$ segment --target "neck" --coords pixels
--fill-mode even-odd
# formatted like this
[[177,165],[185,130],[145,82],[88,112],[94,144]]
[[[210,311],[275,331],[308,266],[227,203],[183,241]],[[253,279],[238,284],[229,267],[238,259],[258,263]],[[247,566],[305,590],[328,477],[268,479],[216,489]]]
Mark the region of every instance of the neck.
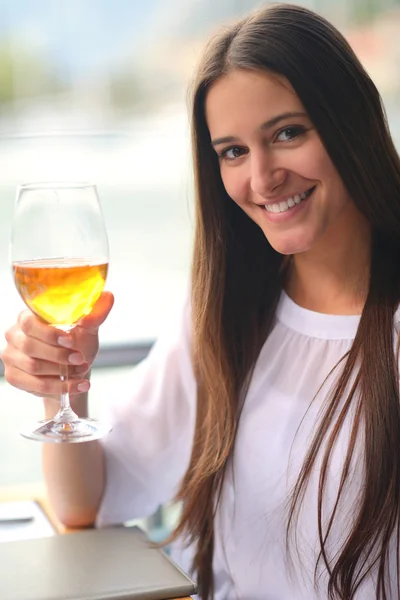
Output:
[[294,302],[307,309],[327,314],[353,315],[362,313],[368,291],[370,263],[370,252],[371,234],[369,224],[363,218],[346,231],[337,232],[328,239],[323,240],[309,251],[294,255],[289,268],[285,289]]

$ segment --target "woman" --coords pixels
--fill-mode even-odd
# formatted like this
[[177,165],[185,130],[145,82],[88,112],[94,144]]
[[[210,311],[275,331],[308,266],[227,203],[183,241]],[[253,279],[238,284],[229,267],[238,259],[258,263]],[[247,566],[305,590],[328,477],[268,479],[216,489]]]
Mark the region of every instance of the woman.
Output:
[[[379,94],[343,37],[327,21],[301,7],[278,4],[264,9],[223,30],[208,44],[199,66],[193,92],[193,141],[197,202],[191,297],[180,325],[171,337],[158,342],[148,358],[134,371],[128,400],[114,409],[114,431],[102,442],[44,447],[44,469],[51,500],[59,517],[68,525],[111,524],[151,513],[159,504],[175,496],[184,503],[174,540],[188,542],[178,559],[186,570],[192,563],[203,600],[232,598],[273,600],[328,599],[387,600],[399,597],[400,416],[397,337],[400,271],[400,163],[387,127]],[[69,362],[75,378],[70,382],[76,412],[87,413],[88,372],[98,346],[97,329],[112,307],[112,294],[104,294],[90,317],[67,340],[26,311],[6,334],[8,344],[3,355],[7,381],[20,388],[46,397],[46,416],[55,414],[59,364]]]

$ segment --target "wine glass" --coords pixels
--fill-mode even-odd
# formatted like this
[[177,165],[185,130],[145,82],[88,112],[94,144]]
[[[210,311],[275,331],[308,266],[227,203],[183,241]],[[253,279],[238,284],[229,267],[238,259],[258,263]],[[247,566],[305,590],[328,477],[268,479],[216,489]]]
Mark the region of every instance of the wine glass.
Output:
[[[107,274],[109,257],[107,234],[96,187],[88,183],[26,183],[18,187],[17,192],[11,239],[11,260],[15,285],[24,302],[39,318],[67,334],[76,326],[81,318],[89,314],[103,290]],[[60,372],[60,409],[53,419],[38,422],[32,427],[21,432],[23,436],[34,440],[57,443],[90,441],[101,437],[111,430],[107,424],[88,418],[79,418],[71,408],[68,391],[68,365],[62,365]]]

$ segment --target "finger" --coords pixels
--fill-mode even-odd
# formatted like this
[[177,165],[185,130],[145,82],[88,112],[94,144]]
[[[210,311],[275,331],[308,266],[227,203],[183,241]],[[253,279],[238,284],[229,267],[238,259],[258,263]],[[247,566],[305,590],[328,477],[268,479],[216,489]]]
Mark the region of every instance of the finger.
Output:
[[114,302],[114,297],[112,293],[108,291],[102,293],[100,297],[94,306],[92,312],[87,316],[82,319],[79,323],[78,327],[83,328],[92,333],[96,333],[101,324],[105,321],[113,306]]
[[[60,364],[56,363],[53,361],[44,360],[30,356],[19,350],[17,348],[8,346],[3,352],[1,357],[5,366],[17,368],[29,374],[50,376],[48,375],[60,375]],[[83,377],[89,370],[89,366],[87,362],[83,362],[82,364],[76,366],[74,365],[68,365],[68,372],[69,376],[79,375]]]
[[[45,377],[41,376],[32,375],[13,367],[9,368],[7,367],[5,371],[5,378],[8,383],[14,387],[21,390],[35,395],[41,397],[59,397],[61,393],[61,384],[60,377],[50,376]],[[68,381],[68,390],[70,395],[73,396],[88,391],[90,387],[90,383],[87,379],[73,378]]]
[[37,339],[26,336],[22,331],[17,330],[13,336],[12,341],[6,349],[7,353],[12,353],[13,349],[19,351],[19,359],[21,354],[25,354],[27,359],[31,359],[37,362],[42,360],[54,363],[58,365],[61,364],[82,365],[85,361],[81,352],[60,347],[52,346]]
[[41,341],[54,346],[58,346],[58,338],[61,334],[57,329],[42,321],[29,310],[26,310],[19,314],[17,324],[6,332],[6,340],[11,341],[15,332],[19,329],[27,336]]

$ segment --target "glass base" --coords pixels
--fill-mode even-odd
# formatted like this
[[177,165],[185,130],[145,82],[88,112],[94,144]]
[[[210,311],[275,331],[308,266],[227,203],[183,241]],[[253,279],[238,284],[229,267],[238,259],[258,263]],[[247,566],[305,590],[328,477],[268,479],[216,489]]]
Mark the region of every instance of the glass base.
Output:
[[70,421],[57,421],[53,419],[36,422],[33,427],[22,430],[21,435],[26,438],[37,441],[49,443],[76,443],[96,440],[102,437],[111,431],[111,426],[107,423],[90,418],[77,418]]

